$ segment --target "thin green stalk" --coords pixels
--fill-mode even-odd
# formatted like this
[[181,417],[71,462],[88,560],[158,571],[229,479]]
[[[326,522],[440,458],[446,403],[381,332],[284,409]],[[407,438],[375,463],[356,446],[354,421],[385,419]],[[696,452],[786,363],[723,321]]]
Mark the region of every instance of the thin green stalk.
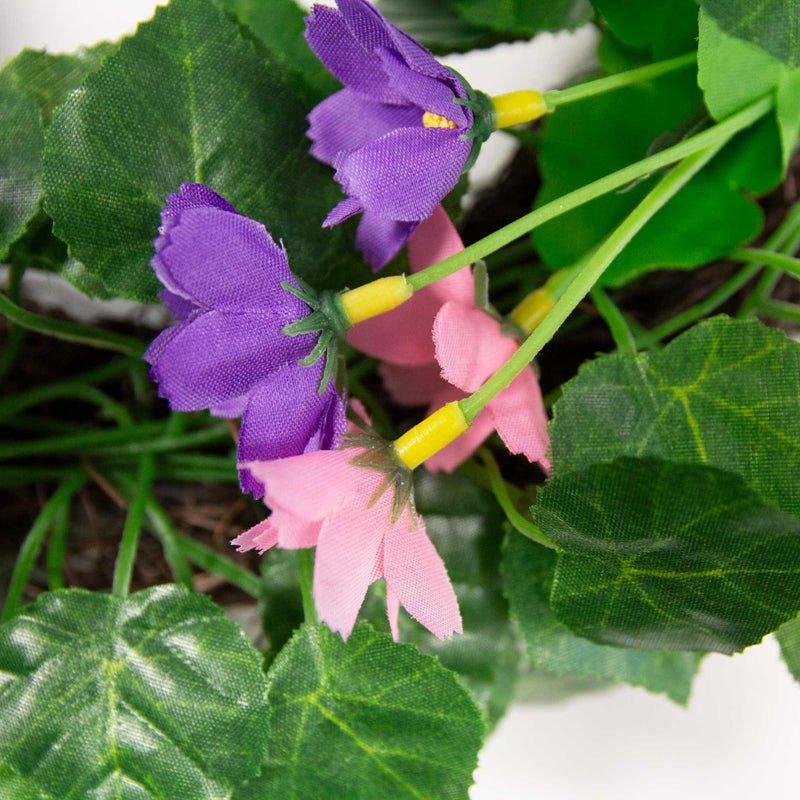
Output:
[[97,328],[76,323],[55,320],[26,310],[13,302],[5,295],[0,292],[0,312],[17,325],[56,338],[94,347],[123,353],[131,356],[140,357],[145,351],[147,344],[131,337]]
[[0,621],[4,623],[13,617],[21,600],[28,577],[46,535],[61,508],[69,503],[72,497],[85,482],[87,478],[82,471],[77,473],[73,471],[72,475],[62,482],[42,509],[27,535],[20,549],[11,579],[5,604]]
[[553,201],[516,220],[455,254],[419,272],[406,276],[407,283],[417,290],[434,282],[496,251],[548,221],[592,200],[640,178],[695,154],[706,152],[710,148],[717,150],[735,134],[764,116],[772,107],[772,97],[766,96],[743,110],[710,128],[673,146],[588,184]]
[[776,300],[770,300],[761,304],[758,309],[758,313],[765,316],[774,318],[800,325],[800,307],[794,304]]
[[308,624],[316,624],[317,620],[317,616],[316,609],[313,597],[313,587],[314,553],[309,547],[305,549],[298,549],[296,552],[298,573],[302,596],[302,600],[305,622]]
[[629,215],[596,250],[585,266],[576,276],[547,316],[503,366],[474,393],[460,402],[460,406],[468,422],[472,421],[486,404],[503,389],[524,369],[556,332],[580,302],[588,293],[606,269],[636,234],[725,144],[725,140],[719,140],[705,151],[691,155],[667,173]]
[[162,544],[166,560],[176,581],[182,584],[190,591],[194,591],[193,577],[192,572],[179,540],[179,535],[165,511],[151,496],[147,501],[146,518],[148,526]]
[[771,267],[794,277],[800,279],[800,260],[789,255],[756,248],[741,248],[733,251],[730,255],[730,257],[737,260]]
[[666,60],[576,85],[563,90],[555,90],[542,93],[548,110],[552,110],[559,106],[628,86],[644,82],[668,73],[688,67],[696,63],[697,57],[697,51],[692,52]]
[[[13,366],[19,353],[24,337],[24,328],[9,322],[7,329],[6,341],[0,354],[0,381]],[[21,285],[25,269],[17,265],[11,265],[8,272],[8,294],[13,303],[19,304],[21,299]]]
[[530,539],[551,549],[555,549],[555,544],[531,521],[525,518],[515,507],[509,495],[507,487],[496,461],[490,451],[486,448],[481,448],[478,454],[484,463],[484,469],[489,481],[491,490],[509,521],[514,528]]
[[256,599],[260,599],[262,594],[260,578],[226,557],[222,556],[211,549],[176,532],[176,539],[185,556],[194,564],[204,570],[217,574],[224,578],[230,583]]
[[15,402],[8,402],[0,404],[0,420],[4,418],[10,408],[12,414],[31,405],[56,399],[69,398],[96,405],[110,418],[122,426],[130,425],[132,421],[130,415],[124,407],[101,390],[94,386],[74,381],[68,381],[41,387],[26,393],[24,398],[14,397],[7,399]]
[[230,432],[226,425],[217,425],[172,438],[166,437],[149,441],[130,441],[118,446],[107,446],[97,447],[89,452],[98,456],[131,455],[146,453],[162,453],[197,448],[216,443],[230,441]]
[[112,594],[121,600],[128,596],[139,539],[154,476],[155,462],[152,454],[143,454],[140,459],[139,470],[129,506],[120,546],[115,564],[112,587]]
[[66,551],[66,543],[69,524],[70,503],[68,501],[59,508],[54,519],[51,532],[48,538],[46,562],[46,571],[49,589],[53,591],[64,588],[63,567]]
[[55,467],[51,465],[26,467],[14,465],[12,466],[0,466],[0,488],[7,488],[24,485],[38,481],[65,481],[75,472],[75,466],[65,466]]
[[624,353],[637,353],[636,340],[623,314],[600,286],[596,285],[591,289],[591,296],[598,311],[608,326],[618,350]]

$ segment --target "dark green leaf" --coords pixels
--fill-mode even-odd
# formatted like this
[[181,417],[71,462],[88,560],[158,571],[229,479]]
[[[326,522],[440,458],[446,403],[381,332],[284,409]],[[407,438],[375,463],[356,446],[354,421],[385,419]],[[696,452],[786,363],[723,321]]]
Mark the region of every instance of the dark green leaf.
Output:
[[320,61],[308,45],[303,34],[305,27],[303,12],[294,0],[217,0],[220,6],[234,13],[263,43],[284,72],[298,72],[313,91],[313,99],[318,102],[342,87]]
[[530,2],[530,0],[507,0],[501,4],[494,0],[452,0],[458,14],[471,25],[503,32],[510,32],[532,36],[541,31],[573,30],[589,21],[593,15],[593,9],[589,0],[548,0],[548,2]]
[[550,605],[550,593],[557,556],[554,552],[540,546],[514,531],[510,531],[506,542],[503,565],[504,582],[514,618],[525,642],[528,655],[534,666],[559,674],[572,673],[623,682],[668,695],[676,703],[685,704],[688,700],[692,682],[701,656],[696,653],[673,651],[641,650],[628,647],[621,648],[601,645],[577,636],[558,620]]
[[781,654],[789,670],[795,680],[800,681],[800,616],[782,625],[776,632],[776,637],[780,645],[781,650]]
[[177,191],[181,182],[204,182],[244,213],[263,222],[274,237],[284,239],[294,271],[311,281],[357,284],[370,272],[352,249],[352,231],[346,226],[330,231],[320,227],[326,213],[342,196],[328,169],[309,156],[305,134],[309,104],[287,88],[278,69],[258,42],[243,38],[237,24],[209,0],[173,0],[130,38],[57,110],[48,132],[44,165],[45,208],[55,221],[55,233],[68,243],[72,253],[115,294],[141,300],[152,300],[160,287],[148,263],[162,207],[169,192]]
[[324,625],[303,627],[282,651],[267,674],[270,681],[268,699],[273,713],[271,746],[261,775],[235,794],[235,800],[262,800],[266,798],[353,800],[442,798],[466,800],[481,743],[483,728],[479,712],[454,674],[444,669],[435,658],[420,655],[413,646],[396,644],[387,636],[360,622],[346,643]]
[[609,463],[596,464],[583,471],[558,475],[541,491],[535,511],[536,521],[560,549],[550,598],[557,617],[579,635],[614,646],[685,650],[712,650],[730,654],[755,643],[797,614],[800,604],[800,521],[764,502],[738,475],[712,467],[624,457]]
[[766,327],[756,320],[736,321],[720,316],[694,326],[661,350],[635,355],[608,355],[584,364],[577,377],[565,385],[550,429],[554,475],[585,469],[593,464],[623,455],[641,457],[650,456],[687,463],[706,464],[737,473],[766,500],[789,514],[800,515],[800,440],[800,344],[789,340],[782,331]]
[[790,67],[800,67],[800,0],[700,0],[700,4],[705,11],[715,18],[724,32],[730,35],[756,44]]
[[648,48],[654,60],[660,60],[692,51],[696,46],[698,9],[695,0],[662,0],[658,2],[631,3],[627,0],[593,0],[593,4],[616,38],[629,47],[636,48]]
[[123,601],[108,595],[68,589],[45,594],[0,630],[0,787],[15,787],[13,797],[150,799],[195,800],[228,797],[234,788],[256,774],[265,752],[268,728],[265,679],[260,667],[260,657],[241,631],[207,597],[173,586],[159,586],[134,594]]
[[40,197],[41,153],[44,142],[40,121],[40,113],[35,101],[14,87],[4,74],[0,74],[0,175],[0,259],[4,257],[10,245],[22,234],[26,223],[37,211]]

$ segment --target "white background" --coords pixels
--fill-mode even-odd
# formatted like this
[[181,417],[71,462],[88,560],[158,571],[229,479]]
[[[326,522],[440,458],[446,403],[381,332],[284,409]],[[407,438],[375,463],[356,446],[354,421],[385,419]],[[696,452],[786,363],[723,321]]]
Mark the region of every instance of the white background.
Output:
[[[704,661],[687,711],[640,689],[620,687],[551,704],[518,703],[510,711],[484,747],[471,796],[475,800],[554,800],[703,799],[750,800],[755,797],[776,800],[800,797],[798,767],[800,755],[800,686],[794,683],[780,659],[776,642],[772,639],[733,658],[713,655]],[[149,19],[156,4],[151,0],[0,0],[0,62],[26,46],[60,52],[133,31],[138,21]],[[446,60],[478,87],[492,94],[522,88],[550,89],[591,64],[595,33],[589,28],[571,36],[542,36],[531,46],[518,43],[468,57],[451,57]],[[508,137],[495,134],[489,154],[482,161],[478,182],[484,181],[512,147]]]

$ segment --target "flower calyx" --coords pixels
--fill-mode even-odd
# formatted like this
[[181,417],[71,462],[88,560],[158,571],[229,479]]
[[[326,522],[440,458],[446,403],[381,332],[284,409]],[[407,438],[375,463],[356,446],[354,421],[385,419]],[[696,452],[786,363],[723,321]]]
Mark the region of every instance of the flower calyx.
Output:
[[468,158],[462,170],[462,174],[467,173],[477,159],[482,145],[497,128],[497,117],[494,104],[490,96],[473,88],[463,76],[451,67],[446,67],[462,84],[467,94],[466,98],[454,98],[452,102],[469,108],[473,113],[473,124],[469,131],[459,137],[464,141],[472,141],[473,145]]
[[318,391],[321,395],[325,391],[333,375],[333,371],[337,361],[339,343],[345,340],[346,333],[353,324],[348,316],[338,293],[327,291],[318,292],[305,282],[295,276],[297,286],[287,281],[281,281],[281,287],[299,299],[311,309],[310,314],[284,326],[281,332],[289,337],[318,332],[319,338],[316,345],[309,355],[298,361],[299,366],[310,367],[324,356],[326,360]]

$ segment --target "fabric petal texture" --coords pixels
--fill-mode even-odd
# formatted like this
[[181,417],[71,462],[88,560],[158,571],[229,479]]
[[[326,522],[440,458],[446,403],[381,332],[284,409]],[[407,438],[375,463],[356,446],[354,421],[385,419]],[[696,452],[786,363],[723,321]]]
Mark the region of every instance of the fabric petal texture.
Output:
[[[324,365],[323,359],[307,369],[297,363],[309,355],[317,344],[319,334],[286,336],[283,327],[312,313],[310,308],[281,285],[286,282],[296,285],[283,247],[277,244],[261,224],[238,213],[229,203],[202,184],[182,184],[179,192],[168,197],[151,265],[165,287],[162,296],[178,323],[159,334],[143,356],[151,365],[150,377],[159,384],[159,395],[167,399],[172,409],[182,411],[208,410],[213,414],[227,418],[244,417],[238,445],[240,462],[294,456],[319,448],[336,448],[344,430],[344,401],[330,384],[321,396],[318,391]],[[245,470],[240,472],[241,488],[260,496],[264,486]]]
[[[470,154],[473,142],[461,138],[473,127],[473,111],[453,101],[467,98],[467,89],[455,74],[442,65],[421,45],[393,26],[365,0],[339,0],[337,9],[316,5],[306,20],[306,38],[314,52],[345,88],[319,104],[309,115],[312,155],[335,168],[335,178],[353,202],[340,204],[326,219],[324,225],[336,225],[354,213],[365,212],[357,237],[357,245],[376,272],[397,254],[414,230],[455,186]],[[443,127],[425,127],[426,111],[447,121]]]

